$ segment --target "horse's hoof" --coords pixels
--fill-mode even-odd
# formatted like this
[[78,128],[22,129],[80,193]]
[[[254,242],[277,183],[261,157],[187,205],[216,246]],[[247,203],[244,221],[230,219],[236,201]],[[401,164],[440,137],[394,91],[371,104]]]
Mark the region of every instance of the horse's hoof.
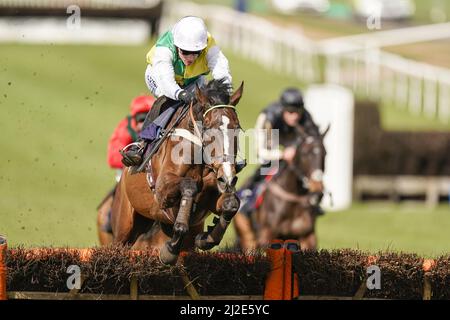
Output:
[[224,213],[224,217],[227,221],[231,221],[231,220],[234,216],[238,210],[240,206],[240,201],[234,194],[230,196],[225,198],[223,202],[222,207]]
[[193,180],[189,178],[185,178],[180,180],[180,190],[182,194],[182,196],[189,198],[191,198],[195,196],[198,192],[198,190],[197,183]]
[[195,246],[200,249],[203,250],[208,250],[212,249],[215,245],[214,243],[208,242],[207,243],[207,239],[208,233],[204,232],[199,234],[198,234],[195,239]]
[[175,265],[178,259],[178,254],[171,253],[169,249],[167,244],[166,244],[160,249],[159,258],[162,264],[167,265]]

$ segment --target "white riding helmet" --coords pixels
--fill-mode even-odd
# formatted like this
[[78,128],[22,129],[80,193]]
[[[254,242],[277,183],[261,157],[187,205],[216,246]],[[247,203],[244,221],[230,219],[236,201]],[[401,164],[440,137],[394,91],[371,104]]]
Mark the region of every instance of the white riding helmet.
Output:
[[175,46],[176,46],[183,50],[190,51],[199,51],[205,49],[207,45],[207,30],[206,26],[204,22],[201,18],[192,16],[188,16],[179,20],[174,26],[172,30],[174,42]]

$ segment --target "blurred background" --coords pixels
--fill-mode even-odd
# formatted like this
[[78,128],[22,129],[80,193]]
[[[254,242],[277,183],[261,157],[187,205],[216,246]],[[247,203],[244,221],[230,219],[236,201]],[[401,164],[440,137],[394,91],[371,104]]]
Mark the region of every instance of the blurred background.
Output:
[[[229,59],[235,87],[245,80],[245,91],[238,108],[243,129],[252,128],[259,112],[289,86],[297,86],[305,92],[308,109],[313,113],[322,96],[333,102],[335,117],[323,120],[344,128],[341,138],[343,148],[327,156],[327,161],[344,170],[345,177],[334,187],[344,198],[338,207],[326,203],[327,213],[317,221],[319,247],[329,249],[346,247],[371,251],[386,250],[414,252],[424,256],[436,256],[450,251],[450,0],[354,0],[223,0],[190,2],[154,0],[34,0],[2,0],[0,4],[0,170],[0,233],[7,236],[11,245],[84,247],[97,245],[96,207],[114,183],[114,171],[107,166],[106,156],[108,140],[118,122],[128,114],[130,101],[140,94],[149,94],[144,82],[145,56],[159,34],[165,31],[180,17],[193,14],[204,18],[210,31]],[[234,230],[230,228],[221,246],[234,244]],[[249,165],[240,175],[240,184],[254,171],[255,165]],[[340,100],[339,92],[351,95],[351,99]]]

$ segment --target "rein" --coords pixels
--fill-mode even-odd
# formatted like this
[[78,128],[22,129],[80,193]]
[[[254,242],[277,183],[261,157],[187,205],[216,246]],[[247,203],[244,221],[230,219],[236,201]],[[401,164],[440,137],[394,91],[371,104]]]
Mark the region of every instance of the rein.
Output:
[[[194,134],[192,134],[189,130],[185,129],[175,129],[175,132],[171,133],[171,135],[175,135],[180,136],[184,138],[197,145],[201,146],[203,146],[203,140],[202,135],[198,126],[195,119],[193,112],[193,106],[192,102],[189,108],[189,115],[194,127]],[[218,105],[212,106],[206,110],[203,114],[203,118],[212,110],[220,108],[227,108],[231,109],[236,110],[236,107],[232,105],[225,105],[221,104],[223,105]],[[186,131],[190,133],[189,134],[183,133],[180,132]],[[199,143],[200,140],[201,144],[201,145]]]
[[287,191],[277,183],[273,182],[268,184],[268,190],[269,190],[276,196],[286,201],[299,204],[304,207],[308,207],[312,205],[310,200],[310,196],[308,194],[304,195],[298,195]]
[[202,136],[197,124],[195,120],[195,118],[193,112],[193,104],[192,102],[189,108],[189,115],[194,127],[194,131],[197,136],[202,143],[201,135]]

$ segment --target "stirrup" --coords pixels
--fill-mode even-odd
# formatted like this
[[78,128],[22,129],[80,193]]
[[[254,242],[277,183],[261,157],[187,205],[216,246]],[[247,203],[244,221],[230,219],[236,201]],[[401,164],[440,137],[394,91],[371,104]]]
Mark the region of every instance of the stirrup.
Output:
[[142,157],[138,156],[137,159],[135,155],[135,157],[131,157],[121,150],[119,150],[122,156],[122,161],[121,159],[122,164],[126,166],[127,167],[137,166],[141,164],[142,160]]
[[127,145],[123,148],[122,147],[121,151],[124,152],[128,151],[129,148],[133,146],[137,146],[139,147],[138,151],[141,151],[144,147],[145,144],[141,145],[142,141],[135,141],[137,142],[133,142]]

